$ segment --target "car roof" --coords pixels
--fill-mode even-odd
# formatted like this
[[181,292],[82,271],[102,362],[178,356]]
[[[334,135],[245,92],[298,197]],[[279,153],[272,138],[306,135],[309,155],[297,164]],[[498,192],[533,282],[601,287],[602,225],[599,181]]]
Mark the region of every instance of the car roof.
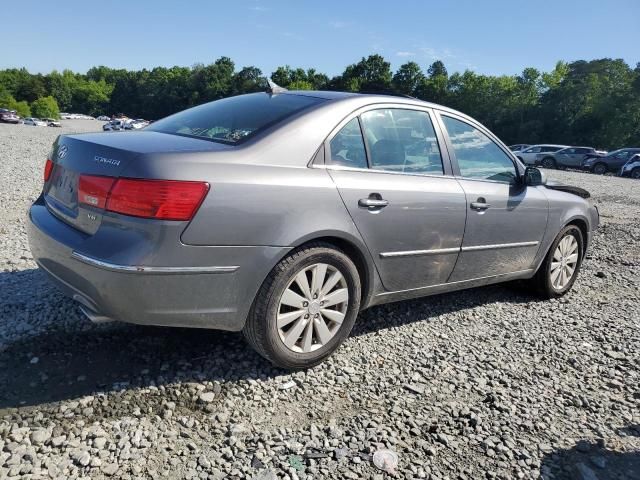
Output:
[[420,106],[428,108],[434,108],[455,114],[473,121],[477,121],[468,115],[454,109],[438,104],[421,100],[417,98],[408,96],[394,95],[386,93],[361,93],[337,91],[303,90],[295,90],[291,91],[286,91],[278,94],[308,96],[328,100],[332,103],[343,102],[349,102],[353,104],[355,108],[377,103],[390,103],[412,105]]
[[536,144],[534,145],[529,146],[532,147],[556,147],[563,148],[567,148],[570,147],[566,145],[552,144]]

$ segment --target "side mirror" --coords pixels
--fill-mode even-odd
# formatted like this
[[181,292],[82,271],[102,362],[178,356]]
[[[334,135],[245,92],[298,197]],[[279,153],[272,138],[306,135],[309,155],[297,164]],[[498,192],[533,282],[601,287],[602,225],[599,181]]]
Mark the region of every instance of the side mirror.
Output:
[[546,174],[537,168],[535,167],[526,167],[524,175],[524,183],[528,186],[532,186],[545,185],[547,182]]

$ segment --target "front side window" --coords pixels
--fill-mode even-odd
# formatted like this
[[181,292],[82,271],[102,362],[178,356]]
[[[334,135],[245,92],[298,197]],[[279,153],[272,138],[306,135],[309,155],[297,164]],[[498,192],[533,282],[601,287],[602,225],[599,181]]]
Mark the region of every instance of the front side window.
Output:
[[541,152],[541,147],[533,147],[528,149],[523,153],[537,153]]
[[367,168],[367,162],[365,148],[358,120],[359,119],[355,118],[350,121],[334,136],[329,145],[330,154],[326,162],[327,164],[336,165],[354,168]]
[[255,93],[227,98],[198,106],[175,114],[151,124],[146,130],[204,139],[227,144],[238,144],[261,131],[307,108],[325,101],[319,98],[300,95],[287,94],[273,95],[266,93]]
[[486,135],[471,125],[457,119],[443,115],[442,118],[453,147],[461,175],[468,178],[483,179],[509,183],[515,182],[517,175],[514,164],[504,151]]
[[426,174],[442,175],[444,173],[442,160],[435,132],[429,114],[421,111],[402,109],[378,109],[363,113],[361,117],[363,132],[369,149],[370,165],[372,169],[403,173]]

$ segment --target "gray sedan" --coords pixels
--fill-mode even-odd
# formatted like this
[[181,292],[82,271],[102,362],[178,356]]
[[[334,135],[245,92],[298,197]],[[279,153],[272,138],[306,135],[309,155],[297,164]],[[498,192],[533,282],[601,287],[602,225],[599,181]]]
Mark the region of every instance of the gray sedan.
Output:
[[30,246],[38,264],[64,292],[77,301],[84,313],[95,322],[116,320],[141,324],[211,328],[243,332],[251,345],[272,363],[287,368],[305,368],[323,361],[347,338],[360,311],[373,305],[512,280],[526,280],[545,298],[561,297],[572,287],[599,218],[585,191],[571,186],[546,184],[543,174],[535,168],[525,168],[502,142],[479,123],[457,111],[413,99],[334,92],[254,93],[216,101],[181,112],[125,136],[102,133],[59,136],[45,164],[43,192],[30,208],[28,227]]

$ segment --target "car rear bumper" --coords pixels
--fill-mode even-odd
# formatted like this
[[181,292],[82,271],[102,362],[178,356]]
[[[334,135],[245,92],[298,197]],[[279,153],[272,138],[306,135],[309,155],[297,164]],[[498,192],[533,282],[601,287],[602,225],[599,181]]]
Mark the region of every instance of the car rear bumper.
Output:
[[[131,238],[131,261],[112,262],[87,254],[84,250],[90,237],[94,245],[97,232],[92,238],[68,225],[49,212],[45,204],[39,198],[30,209],[27,229],[31,251],[37,263],[63,292],[80,303],[87,316],[106,320],[110,319],[138,324],[209,328],[237,331],[242,330],[252,302],[262,282],[272,267],[288,251],[288,247],[234,246],[185,246],[176,239],[176,251],[172,252],[173,264],[167,265],[166,259],[149,250],[148,239]],[[145,241],[144,258],[136,257],[136,242]],[[175,264],[175,257],[185,259],[183,266]]]

